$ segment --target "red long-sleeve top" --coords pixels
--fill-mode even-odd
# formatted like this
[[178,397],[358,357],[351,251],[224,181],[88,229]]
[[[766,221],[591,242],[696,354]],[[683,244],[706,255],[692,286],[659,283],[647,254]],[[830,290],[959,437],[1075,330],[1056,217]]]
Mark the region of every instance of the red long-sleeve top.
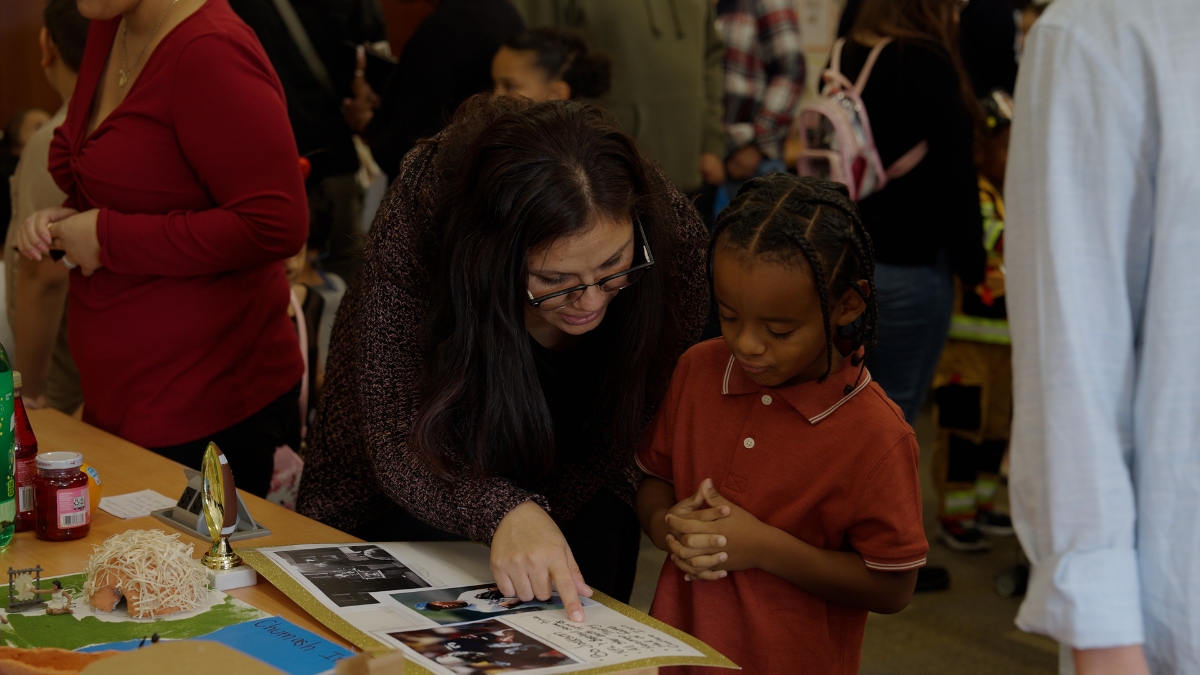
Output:
[[121,18],[92,22],[75,94],[51,148],[50,172],[68,196],[65,205],[80,210],[99,209],[97,229],[103,267],[90,277],[71,272],[68,331],[71,349],[80,370],[87,422],[144,446],[159,447],[194,441],[246,419],[296,385],[304,374],[297,337],[287,315],[289,291],[282,261],[298,252],[307,235],[307,204],[282,88],[254,33],[232,11],[225,0],[211,0],[162,38],[122,103],[88,135],[89,112]]

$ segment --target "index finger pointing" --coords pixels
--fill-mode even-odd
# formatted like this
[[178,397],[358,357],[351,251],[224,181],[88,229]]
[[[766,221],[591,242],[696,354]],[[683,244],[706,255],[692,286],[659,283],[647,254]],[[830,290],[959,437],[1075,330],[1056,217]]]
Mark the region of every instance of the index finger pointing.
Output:
[[579,599],[574,578],[562,560],[555,562],[550,568],[550,575],[556,589],[562,601],[566,612],[571,621],[582,622],[585,618],[582,604]]

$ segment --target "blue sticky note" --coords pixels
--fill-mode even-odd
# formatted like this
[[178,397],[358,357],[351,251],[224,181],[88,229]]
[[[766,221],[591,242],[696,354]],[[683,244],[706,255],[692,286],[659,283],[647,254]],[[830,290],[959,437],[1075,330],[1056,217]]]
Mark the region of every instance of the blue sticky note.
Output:
[[[338,661],[353,654],[349,651],[280,617],[268,617],[229,626],[195,639],[220,643],[260,660],[290,675],[317,675],[333,669]],[[103,645],[95,645],[79,650],[86,652],[110,650],[129,651],[136,649],[142,641],[128,641]]]

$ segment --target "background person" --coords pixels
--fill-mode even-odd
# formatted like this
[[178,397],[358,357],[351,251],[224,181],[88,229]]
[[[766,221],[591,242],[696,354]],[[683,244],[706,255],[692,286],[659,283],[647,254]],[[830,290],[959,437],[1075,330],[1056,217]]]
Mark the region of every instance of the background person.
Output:
[[[41,109],[30,108],[19,110],[14,113],[0,135],[0,187],[5,187],[14,173],[20,157],[26,145],[39,129],[50,121],[51,115]],[[0,192],[0,227],[7,228],[13,206],[9,190],[3,188]]]
[[83,403],[78,371],[68,347],[66,323],[69,274],[66,267],[50,259],[35,261],[23,257],[13,248],[20,224],[36,211],[61,205],[67,196],[55,183],[48,166],[50,145],[55,131],[64,121],[83,57],[90,22],[79,13],[74,0],[49,0],[43,12],[44,25],[39,37],[42,67],[48,81],[64,101],[58,112],[29,139],[12,180],[13,214],[4,246],[6,311],[14,336],[14,368],[23,375],[22,397],[26,408],[36,409],[49,406],[68,414],[74,413]]
[[[397,177],[401,160],[420,138],[433,135],[445,126],[458,106],[469,97],[492,88],[491,71],[492,59],[503,43],[525,30],[525,24],[509,0],[435,0],[433,12],[422,20],[405,46],[398,63],[379,97],[379,108],[370,115],[361,115],[352,124],[367,140],[377,163],[392,181]],[[374,96],[368,87],[359,87],[357,98]],[[370,109],[359,104],[358,110]]]
[[924,140],[929,152],[914,169],[860,202],[861,215],[874,244],[877,264],[875,277],[880,314],[878,347],[868,358],[874,377],[913,425],[945,344],[954,302],[954,275],[971,288],[983,280],[986,258],[980,235],[982,228],[974,157],[976,101],[956,49],[958,0],[865,0],[843,52],[842,72],[854,82],[873,46],[887,36],[895,41],[883,49],[861,97],[870,117],[874,139],[884,166],[889,166]]
[[79,367],[85,400],[84,421],[196,469],[208,440],[216,440],[233,465],[240,488],[261,496],[268,491],[276,446],[299,447],[298,391],[303,369],[297,335],[286,312],[291,298],[282,262],[303,246],[307,219],[302,180],[282,89],[256,37],[222,0],[80,0],[80,14],[92,20],[76,90],[50,150],[50,170],[67,197],[64,207],[39,211],[23,223],[16,242],[24,255],[39,261],[54,247],[80,268],[71,272],[69,323],[71,349]]
[[[299,153],[310,161],[311,172],[305,181],[309,207],[309,248],[320,253],[318,263],[321,269],[338,275],[351,283],[361,267],[361,254],[364,236],[360,229],[363,189],[356,178],[360,163],[350,127],[342,114],[343,99],[353,98],[354,46],[366,43],[386,43],[386,28],[379,0],[289,0],[308,46],[303,46],[295,39],[272,0],[230,0],[231,7],[256,33],[279,78],[286,97],[288,114]],[[307,57],[316,57],[316,72]]]
[[731,182],[725,188],[731,201],[742,183],[752,177],[774,171],[787,171],[782,157],[784,141],[798,114],[805,84],[805,61],[795,4],[790,0],[721,0],[717,5],[717,27],[726,45],[724,68],[724,119],[727,144],[725,166],[727,177]]
[[1074,673],[1168,674],[1200,671],[1200,625],[1190,619],[1200,604],[1200,543],[1193,523],[1200,487],[1200,431],[1194,414],[1200,404],[1200,358],[1195,347],[1200,315],[1194,310],[1200,252],[1195,206],[1200,187],[1200,127],[1195,122],[1200,106],[1200,14],[1188,0],[1055,0],[1033,27],[1027,40],[1018,84],[1008,173],[1007,268],[1015,382],[1010,486],[1017,532],[1033,566],[1026,598],[1016,619],[1021,630],[1049,635],[1074,653]]
[[629,138],[593,106],[581,102],[481,96],[467,102],[447,131],[412,151],[370,234],[365,270],[339,311],[323,398],[312,429],[298,511],[349,532],[380,540],[470,539],[491,543],[492,571],[505,597],[548,599],[552,579],[574,620],[583,616],[575,593],[586,593],[585,582],[621,600],[629,599],[641,534],[632,503],[640,476],[632,459],[637,440],[665,391],[676,359],[699,335],[707,308],[704,256],[707,233],[690,203],[658,174]]
[[987,536],[1013,537],[1011,518],[996,508],[1002,462],[1010,435],[1012,415],[1011,338],[1007,322],[1004,253],[1005,204],[1002,198],[1011,127],[1012,99],[1000,89],[979,102],[984,113],[984,130],[978,143],[980,208],[983,219],[982,241],[989,254],[985,281],[972,289],[958,284],[949,336],[934,379],[938,429],[933,454],[933,475],[938,498],[939,539],[951,549],[959,551],[982,551],[992,547]]
[[[1011,94],[1015,85],[1018,63],[1016,47],[1019,43],[1017,23],[1014,19],[1014,13],[1025,0],[971,0],[961,3],[960,35],[959,48],[965,69],[971,81],[977,97],[982,98],[997,88]],[[848,36],[865,0],[847,0],[838,27],[838,37]],[[1043,4],[1050,0],[1035,0]]]
[[552,28],[542,28],[526,31],[507,41],[497,52],[492,61],[492,74],[495,96],[523,96],[535,101],[554,100],[568,100],[577,98],[594,99],[603,96],[611,88],[612,72],[612,60],[607,54],[591,52],[582,36],[574,31]]
[[636,139],[642,149],[659,163],[669,179],[685,194],[694,195],[705,186],[716,186],[725,182],[725,140],[723,126],[723,76],[724,46],[715,28],[715,9],[711,0],[577,0],[565,3],[554,0],[516,0],[515,4],[531,27],[565,27],[581,31],[591,47],[609,54],[613,57],[613,88],[600,103],[615,116],[623,130]]

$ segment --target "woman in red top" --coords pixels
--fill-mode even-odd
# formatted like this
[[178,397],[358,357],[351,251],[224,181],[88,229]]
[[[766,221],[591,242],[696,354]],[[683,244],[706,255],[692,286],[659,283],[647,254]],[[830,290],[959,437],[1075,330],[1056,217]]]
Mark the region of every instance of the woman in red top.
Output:
[[297,155],[280,84],[255,35],[222,0],[78,0],[79,11],[92,22],[75,95],[51,148],[51,172],[68,197],[63,207],[38,212],[23,224],[16,241],[23,254],[36,260],[56,248],[72,266],[69,312],[69,341],[81,374],[87,422],[196,468],[206,441],[215,440],[230,458],[240,487],[262,495],[269,485],[274,448],[298,431],[296,396],[303,369],[296,334],[287,315],[289,292],[282,261],[298,252],[307,233],[307,213]]

